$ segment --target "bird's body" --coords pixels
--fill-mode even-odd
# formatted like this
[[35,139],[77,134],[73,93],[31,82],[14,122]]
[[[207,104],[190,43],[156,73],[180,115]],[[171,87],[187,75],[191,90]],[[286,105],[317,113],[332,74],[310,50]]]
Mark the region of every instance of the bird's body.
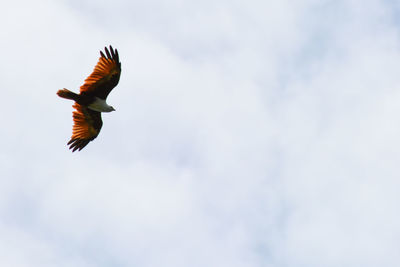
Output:
[[86,79],[84,84],[80,88],[80,93],[77,94],[67,89],[62,89],[57,92],[58,96],[75,101],[73,107],[77,110],[73,112],[73,119],[74,123],[73,128],[73,133],[71,139],[68,143],[73,152],[84,148],[87,144],[98,136],[102,126],[101,112],[110,112],[116,110],[107,104],[106,99],[111,90],[118,84],[121,71],[121,64],[119,61],[118,51],[113,49],[110,45],[110,52],[107,47],[105,49],[106,55],[100,51],[101,56],[91,75]]
[[100,112],[108,112],[115,111],[115,109],[111,106],[110,106],[105,102],[107,101],[100,98],[96,97],[95,96],[95,100],[90,104],[88,106],[89,109]]

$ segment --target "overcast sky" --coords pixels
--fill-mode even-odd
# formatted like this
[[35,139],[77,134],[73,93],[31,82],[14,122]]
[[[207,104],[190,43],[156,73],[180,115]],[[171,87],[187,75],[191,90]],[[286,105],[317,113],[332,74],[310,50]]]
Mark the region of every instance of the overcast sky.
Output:
[[[1,113],[0,118],[0,266],[17,267],[107,267],[111,266],[166,267],[338,267],[400,266],[400,140],[400,5],[398,1],[382,0],[245,0],[162,1],[18,0],[3,2],[0,13],[2,63],[0,67]],[[72,132],[72,102],[57,97],[56,91],[64,87],[76,91],[91,72],[99,57],[99,50],[110,44],[118,49],[122,65],[120,84],[108,97],[108,101],[117,111],[103,115],[104,124],[100,136],[80,152],[71,153],[66,146]]]

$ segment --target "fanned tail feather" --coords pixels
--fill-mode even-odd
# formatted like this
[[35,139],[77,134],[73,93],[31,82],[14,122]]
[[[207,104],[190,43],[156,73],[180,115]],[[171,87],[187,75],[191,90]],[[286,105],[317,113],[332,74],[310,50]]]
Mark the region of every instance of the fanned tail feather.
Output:
[[70,91],[70,90],[63,88],[65,89],[58,90],[57,93],[58,96],[66,99],[74,100],[76,101],[79,96],[75,93]]

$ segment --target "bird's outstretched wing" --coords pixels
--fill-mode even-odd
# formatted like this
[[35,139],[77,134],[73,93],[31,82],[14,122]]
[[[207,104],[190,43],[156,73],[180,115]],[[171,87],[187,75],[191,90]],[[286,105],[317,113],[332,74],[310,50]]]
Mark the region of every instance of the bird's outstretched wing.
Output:
[[101,113],[96,111],[91,110],[84,106],[83,106],[76,103],[72,106],[77,110],[73,112],[73,119],[74,123],[73,127],[73,131],[71,139],[68,143],[69,147],[73,151],[80,150],[85,147],[88,143],[97,137],[101,129],[102,125]]
[[100,53],[101,56],[91,75],[87,77],[84,84],[80,88],[81,94],[91,94],[98,97],[102,99],[106,99],[111,90],[118,84],[120,78],[121,70],[121,64],[119,58],[118,51],[113,49],[110,44],[110,50],[105,46],[105,55],[101,50]]

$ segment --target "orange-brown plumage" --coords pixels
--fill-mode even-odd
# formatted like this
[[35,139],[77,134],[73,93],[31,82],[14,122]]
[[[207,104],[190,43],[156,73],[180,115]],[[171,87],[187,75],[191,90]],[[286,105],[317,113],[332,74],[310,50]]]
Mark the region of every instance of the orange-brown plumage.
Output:
[[80,150],[86,146],[91,141],[97,137],[101,129],[102,125],[101,112],[107,112],[114,111],[113,107],[107,105],[105,101],[111,90],[118,84],[121,72],[121,64],[119,61],[118,51],[113,49],[111,45],[109,51],[107,47],[105,49],[106,56],[101,50],[100,53],[101,57],[90,76],[86,78],[84,83],[80,88],[80,94],[73,93],[67,89],[59,90],[57,93],[60,97],[76,101],[72,107],[76,109],[73,113],[73,130],[71,139],[68,143],[69,147],[73,151]]
[[84,84],[80,88],[80,93],[90,93],[95,92],[98,97],[105,99],[111,90],[118,84],[121,71],[121,65],[119,61],[119,57],[117,49],[114,51],[110,45],[110,51],[105,47],[106,56],[103,52],[100,52],[101,56],[91,75],[86,78]]
[[73,112],[73,119],[74,123],[73,128],[73,132],[70,140],[68,144],[73,151],[80,150],[88,144],[89,142],[97,137],[100,131],[102,126],[101,113],[96,111],[93,111],[84,106],[83,106],[76,103],[72,106],[77,110]]

